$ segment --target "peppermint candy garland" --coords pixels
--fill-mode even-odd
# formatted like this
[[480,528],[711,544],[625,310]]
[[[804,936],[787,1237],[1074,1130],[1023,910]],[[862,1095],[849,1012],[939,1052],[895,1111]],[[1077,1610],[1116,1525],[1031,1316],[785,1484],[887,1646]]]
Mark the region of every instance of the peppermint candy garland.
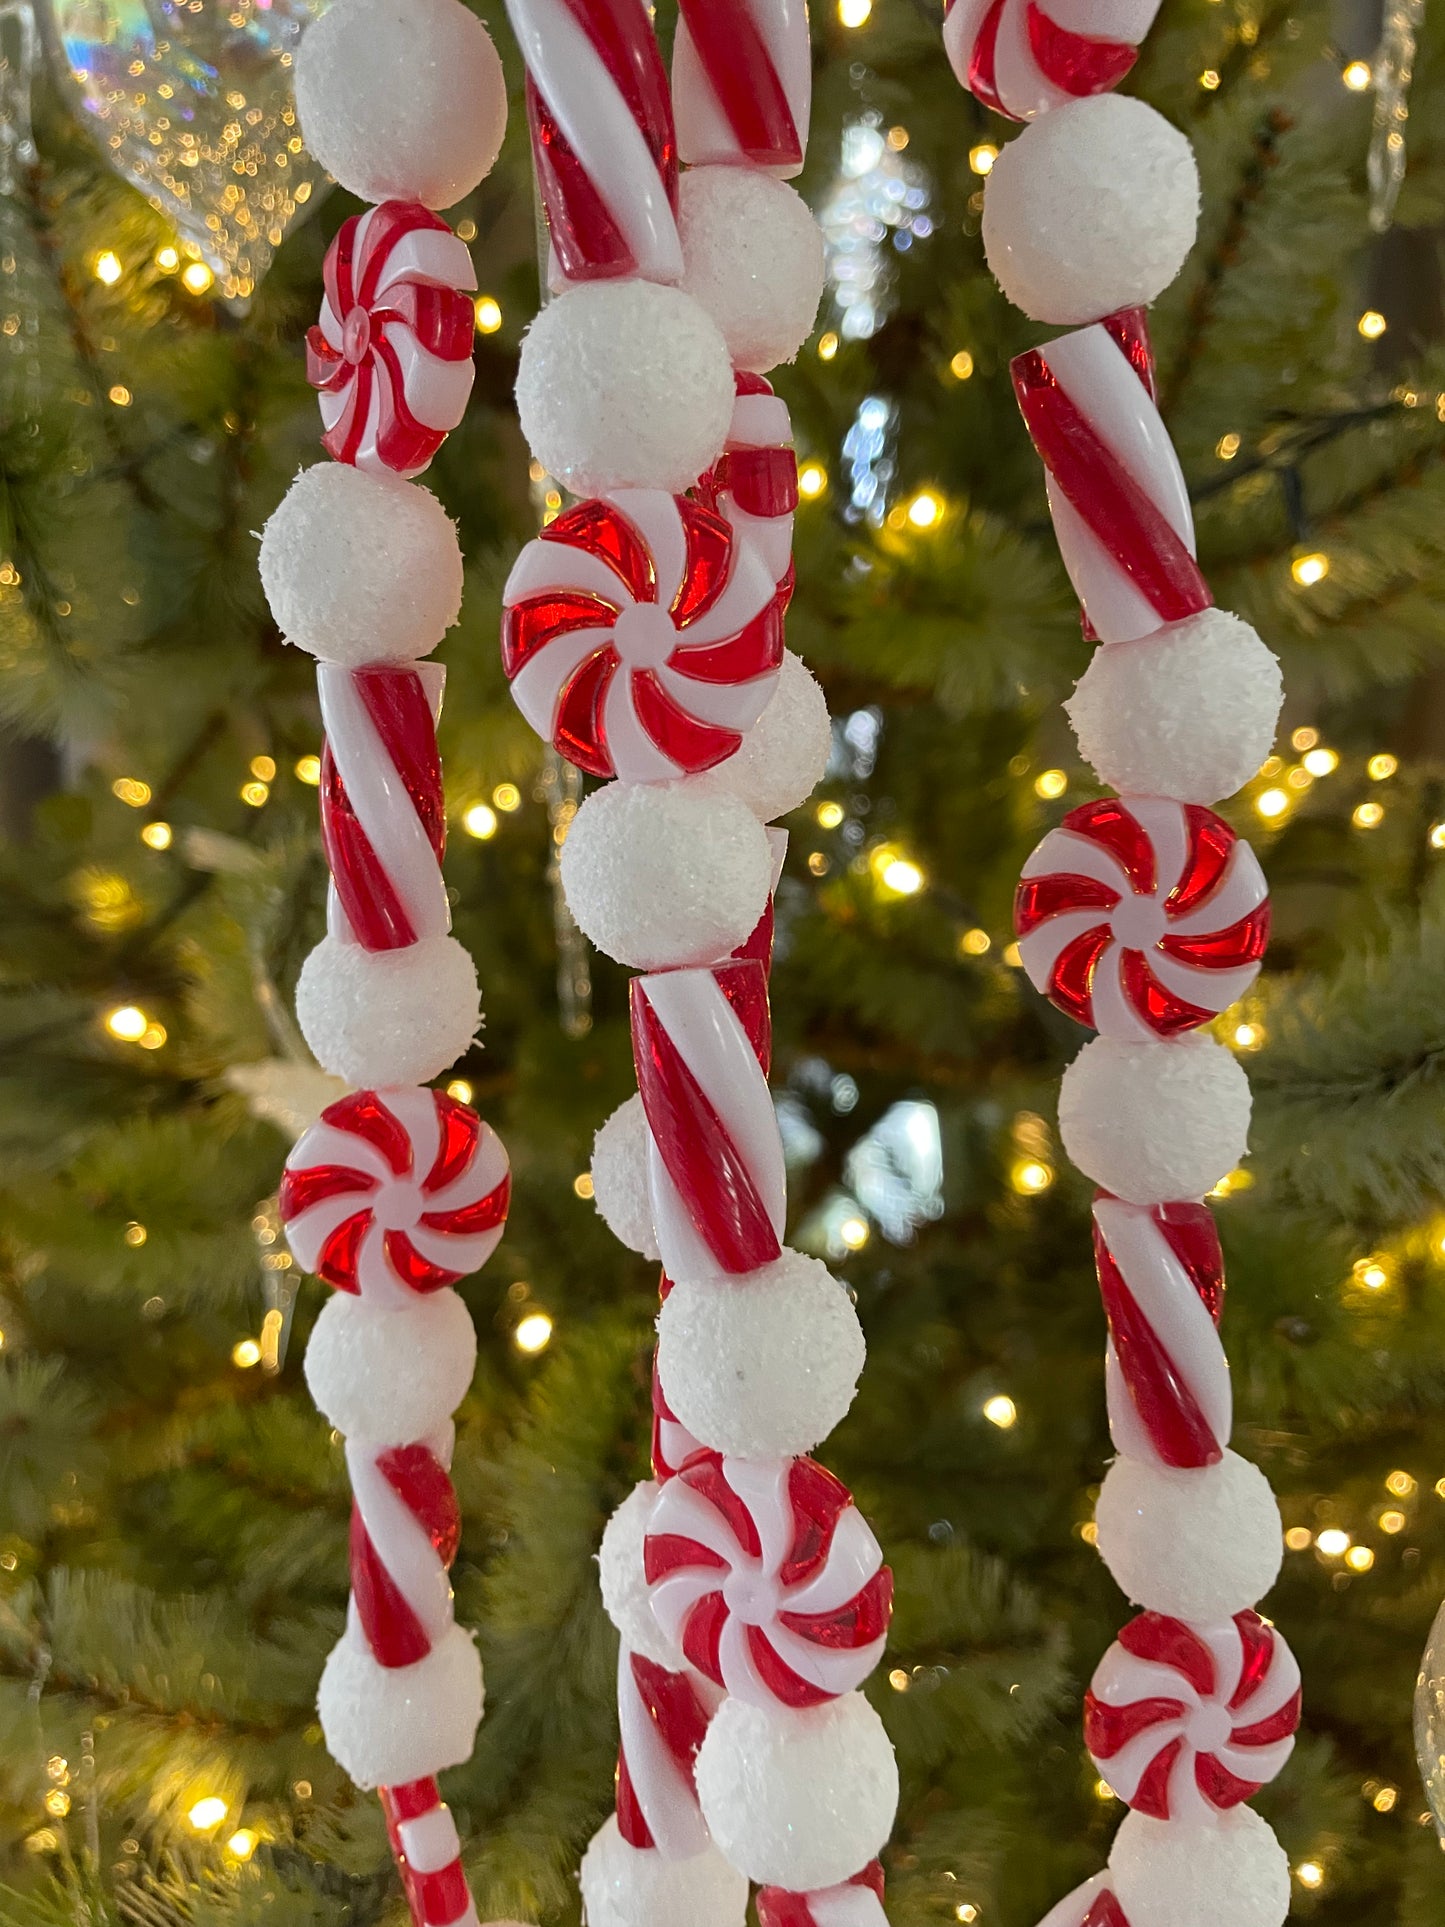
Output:
[[1268,889],[1254,853],[1221,818],[1200,807],[1154,798],[1106,799],[1072,810],[1024,865],[1014,911],[1020,956],[1031,982],[1059,1008],[1104,1035],[1125,1038],[1178,1035],[1206,1023],[1244,995],[1258,973],[1269,935]]
[[453,1284],[486,1263],[503,1234],[510,1196],[508,1160],[498,1137],[473,1109],[445,1093],[415,1089],[356,1092],[331,1105],[298,1141],[288,1159],[278,1202],[284,1230],[297,1262],[339,1290],[394,1305]]
[[956,76],[983,104],[1010,118],[1025,121],[1050,108],[1113,88],[1129,71],[1158,10],[1159,0],[1092,0],[1087,9],[1058,0],[1047,6],[1039,0],[945,0],[944,44]]
[[450,431],[461,421],[472,384],[473,307],[467,292],[476,289],[476,275],[467,248],[442,221],[421,206],[388,201],[344,222],[328,252],[322,269],[325,293],[318,322],[307,335],[307,375],[319,395],[325,449],[336,460],[409,478],[424,471]]
[[810,1458],[775,1464],[733,1460],[706,1449],[694,1455],[661,1491],[645,1541],[645,1568],[655,1617],[692,1666],[731,1695],[759,1706],[815,1707],[857,1687],[881,1658],[891,1606],[892,1580],[876,1540],[843,1484]]
[[521,553],[504,589],[503,662],[515,701],[534,729],[577,766],[595,775],[645,783],[707,770],[733,754],[772,696],[784,643],[773,581],[753,551],[722,520],[694,501],[653,491],[630,491],[583,503],[559,517]]
[[1205,1818],[1243,1803],[1279,1774],[1291,1753],[1301,1714],[1300,1670],[1282,1638],[1255,1613],[1245,1611],[1221,1626],[1193,1626],[1157,1613],[1145,1613],[1126,1626],[1096,1672],[1085,1700],[1084,1737],[1094,1762],[1114,1792],[1134,1810],[1160,1820]]

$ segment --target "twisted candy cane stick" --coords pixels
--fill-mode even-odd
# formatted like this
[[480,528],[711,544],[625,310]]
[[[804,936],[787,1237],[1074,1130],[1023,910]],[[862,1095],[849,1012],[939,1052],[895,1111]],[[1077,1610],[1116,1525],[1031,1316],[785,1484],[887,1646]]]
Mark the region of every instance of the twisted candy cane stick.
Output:
[[751,1271],[778,1258],[785,1217],[786,1181],[781,1141],[764,1069],[768,1023],[766,981],[760,963],[739,959],[710,969],[682,970],[636,978],[630,986],[634,1058],[650,1134],[649,1173],[657,1240],[665,1271],[690,1280]]
[[1100,1193],[1094,1204],[1094,1243],[1099,1282],[1110,1330],[1106,1381],[1111,1435],[1123,1455],[1177,1468],[1200,1467],[1220,1461],[1228,1442],[1232,1421],[1232,1395],[1228,1363],[1218,1332],[1225,1286],[1218,1234],[1206,1205],[1190,1203],[1140,1207]]
[[399,949],[450,930],[450,912],[440,865],[446,841],[442,773],[434,736],[445,674],[440,665],[428,663],[402,668],[380,665],[357,670],[321,661],[316,671],[325,738],[321,785],[322,834],[332,878],[327,917],[333,935],[344,935],[373,951]]
[[762,1887],[755,1898],[760,1927],[888,1927],[883,1907],[884,1876],[881,1864],[875,1860],[849,1881],[827,1889],[808,1893],[797,1893],[774,1887]]
[[363,1441],[347,1442],[346,1457],[354,1495],[350,1549],[353,1606],[368,1644],[380,1665],[396,1669],[424,1659],[453,1626],[452,1593],[448,1575],[460,1536],[459,1508],[448,1474],[452,1444],[450,1426],[445,1437],[417,1443],[378,1448]]
[[786,178],[800,171],[803,164],[811,102],[811,61],[805,0],[681,0],[674,50],[673,85],[680,154],[686,164],[748,164],[769,169]]
[[1069,101],[1110,90],[1127,74],[1137,58],[1138,47],[1158,11],[1158,0],[1055,0],[1047,8],[1037,0],[947,0],[943,33],[946,52],[959,82],[987,106],[1011,119],[1026,120]]
[[536,172],[547,215],[557,267],[564,282],[634,276],[672,283],[683,273],[676,223],[677,151],[666,77],[643,0],[507,0],[508,13],[528,68],[528,105]]
[[1048,473],[1048,495],[1060,550],[1092,635],[1105,643],[1136,639],[1211,606],[1213,597],[1195,561],[1192,513],[1182,471],[1156,405],[1152,361],[1144,310],[1130,308],[1016,358],[1012,365],[1015,390],[1031,436]]
[[442,1801],[435,1779],[429,1777],[379,1791],[391,1846],[400,1870],[415,1927],[477,1927],[477,1917],[461,1864],[459,1838],[450,1811]]
[[697,1802],[693,1779],[694,1763],[717,1698],[694,1674],[671,1671],[623,1645],[619,1653],[618,1696],[620,1735],[616,1804],[619,1830],[632,1847],[657,1850],[665,1859],[689,1859],[706,1848],[710,1839]]

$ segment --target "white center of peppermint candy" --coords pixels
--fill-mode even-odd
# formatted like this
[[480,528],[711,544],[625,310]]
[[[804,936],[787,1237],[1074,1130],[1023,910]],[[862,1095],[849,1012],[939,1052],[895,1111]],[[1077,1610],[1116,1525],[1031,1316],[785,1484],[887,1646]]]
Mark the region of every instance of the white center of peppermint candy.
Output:
[[1114,939],[1127,949],[1148,950],[1158,943],[1167,929],[1167,919],[1161,904],[1153,897],[1131,896],[1122,899],[1112,914],[1111,923]]
[[352,365],[358,365],[369,352],[371,327],[370,316],[366,309],[356,306],[347,316],[343,325],[342,353],[345,360]]
[[723,1597],[729,1612],[744,1623],[762,1625],[770,1621],[778,1609],[779,1601],[776,1582],[764,1571],[734,1570],[723,1582]]
[[617,618],[613,633],[614,644],[624,665],[632,669],[654,669],[665,663],[678,643],[677,631],[668,612],[655,603],[637,603],[624,608]]
[[1233,1724],[1231,1716],[1225,1707],[1216,1703],[1200,1706],[1190,1717],[1186,1726],[1186,1736],[1190,1745],[1199,1753],[1214,1753],[1229,1740]]
[[383,1230],[409,1230],[414,1227],[424,1205],[419,1186],[413,1181],[393,1179],[383,1185],[373,1202],[376,1221]]

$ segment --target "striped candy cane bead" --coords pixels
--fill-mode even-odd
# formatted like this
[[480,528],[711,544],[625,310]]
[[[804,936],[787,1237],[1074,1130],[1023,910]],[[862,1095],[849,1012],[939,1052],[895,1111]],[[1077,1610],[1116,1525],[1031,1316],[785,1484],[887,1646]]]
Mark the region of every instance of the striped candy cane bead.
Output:
[[395,950],[450,931],[450,911],[440,865],[445,846],[444,793],[435,733],[445,673],[439,665],[374,666],[356,670],[321,661],[317,673],[324,737],[321,783],[321,828],[332,880],[327,914],[331,931],[374,951]]
[[379,1795],[393,1852],[402,1878],[415,1927],[477,1927],[477,1917],[461,1864],[459,1839],[452,1815],[441,1799],[435,1778],[427,1778],[380,1790]]
[[948,58],[960,83],[988,107],[1014,120],[1027,120],[1073,99],[1109,91],[1129,72],[1158,9],[1159,0],[1051,0],[1047,7],[1038,0],[947,0],[943,33]]
[[778,1887],[762,1887],[755,1898],[759,1927],[888,1927],[884,1906],[884,1876],[881,1864],[876,1859],[846,1883],[810,1893],[794,1893]]
[[1105,1367],[1111,1438],[1121,1455],[1175,1468],[1196,1468],[1217,1463],[1226,1450],[1232,1425],[1232,1393],[1227,1359],[1218,1332],[1226,1284],[1217,1230],[1206,1206],[1192,1202],[1140,1207],[1101,1193],[1093,1206],[1095,1262],[1110,1335]]
[[1049,501],[1061,555],[1081,604],[1089,633],[1105,643],[1136,639],[1211,606],[1212,597],[1196,561],[1192,512],[1180,464],[1158,411],[1145,310],[1129,308],[1018,357],[1012,364],[1014,387],[1028,429],[1046,469]]
[[673,89],[680,157],[686,164],[746,164],[766,168],[786,178],[802,170],[811,104],[811,57],[805,0],[681,0],[674,47]]
[[507,10],[528,68],[527,98],[536,174],[547,215],[556,267],[563,283],[634,276],[669,283],[681,278],[682,258],[676,225],[677,151],[667,79],[643,0],[507,0]]
[[694,1763],[717,1698],[706,1685],[688,1672],[674,1672],[623,1645],[619,1653],[618,1700],[620,1735],[616,1804],[619,1831],[630,1846],[655,1850],[668,1859],[689,1859],[706,1848],[710,1839],[698,1806],[694,1783]]
[[793,523],[798,501],[797,466],[789,410],[762,376],[740,371],[735,374],[736,400],[724,452],[698,486],[698,495],[733,527],[761,557],[779,588],[780,607],[786,609],[794,588]]
[[657,1241],[667,1275],[688,1280],[754,1271],[781,1255],[787,1188],[782,1146],[765,1071],[770,1035],[766,980],[760,963],[737,959],[710,969],[682,970],[637,977],[630,986],[634,1060],[649,1130],[649,1179]]
[[452,1591],[448,1575],[460,1537],[460,1512],[448,1473],[452,1443],[450,1428],[444,1438],[379,1448],[364,1441],[347,1441],[346,1456],[353,1493],[350,1545],[352,1600],[366,1641],[379,1664],[391,1668],[407,1667],[426,1657],[453,1626]]

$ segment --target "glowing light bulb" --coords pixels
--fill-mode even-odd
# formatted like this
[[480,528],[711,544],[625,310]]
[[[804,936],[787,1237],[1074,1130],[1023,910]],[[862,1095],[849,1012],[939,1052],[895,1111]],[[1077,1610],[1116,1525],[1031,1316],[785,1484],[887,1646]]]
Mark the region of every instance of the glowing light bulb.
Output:
[[1355,1572],[1368,1572],[1375,1564],[1375,1554],[1371,1548],[1364,1546],[1354,1546],[1347,1552],[1345,1562]]
[[467,834],[478,840],[486,840],[495,835],[498,827],[498,819],[494,810],[484,802],[475,802],[463,812],[462,825]]
[[1291,575],[1296,584],[1302,587],[1314,586],[1325,579],[1330,572],[1330,559],[1325,553],[1316,551],[1297,556],[1291,562]]
[[1370,64],[1361,58],[1348,63],[1342,71],[1341,78],[1344,86],[1350,91],[1361,92],[1368,90],[1372,82],[1372,70]]
[[106,1015],[105,1024],[111,1035],[121,1041],[139,1042],[146,1032],[149,1022],[144,1012],[134,1005],[125,1005],[113,1009]]
[[986,955],[992,945],[992,939],[984,929],[975,927],[964,932],[959,941],[960,950],[966,955],[976,957]]
[[1328,1528],[1317,1534],[1315,1542],[1319,1551],[1328,1557],[1341,1557],[1349,1550],[1351,1543],[1350,1534],[1338,1528]]
[[152,791],[149,785],[138,779],[122,777],[115,780],[111,786],[113,794],[124,803],[131,807],[143,807],[151,801]]
[[821,827],[829,830],[837,828],[843,821],[845,813],[842,805],[835,801],[830,800],[819,804],[816,811],[816,820]]
[[1290,799],[1287,791],[1276,787],[1265,790],[1255,800],[1254,807],[1259,815],[1267,821],[1275,821],[1281,818],[1289,811]]
[[321,775],[321,762],[319,756],[307,754],[298,759],[294,766],[294,774],[302,783],[312,787],[319,786]]
[[204,1797],[195,1802],[188,1811],[187,1818],[191,1826],[197,1831],[204,1832],[216,1827],[226,1816],[229,1807],[223,1798],[214,1795]]
[[1386,780],[1395,774],[1399,768],[1398,760],[1393,754],[1386,752],[1373,755],[1368,759],[1366,767],[1368,778],[1373,781],[1381,781]]
[[178,249],[174,246],[167,244],[158,249],[154,258],[157,268],[167,274],[174,273],[179,266],[180,257]]
[[1016,1423],[1018,1415],[1016,1406],[1013,1400],[1007,1396],[1001,1394],[990,1397],[983,1405],[982,1414],[989,1422],[1000,1429],[1009,1429]]
[[922,870],[914,863],[902,858],[894,858],[886,863],[881,872],[881,881],[888,891],[903,896],[908,896],[918,893],[922,888],[925,880]]
[[519,788],[511,782],[503,782],[494,788],[492,800],[497,809],[505,813],[512,813],[519,809],[522,800]]
[[170,824],[163,821],[153,821],[146,824],[141,831],[141,840],[150,848],[157,851],[162,851],[170,847],[173,840],[173,832]]
[[94,272],[97,279],[107,286],[113,286],[119,281],[123,272],[122,262],[114,251],[108,249],[101,252],[97,257],[94,264]]
[[956,380],[963,382],[971,378],[975,371],[975,359],[968,350],[960,350],[951,357],[949,364],[950,372]]
[[495,334],[501,327],[503,318],[501,307],[494,297],[487,295],[480,295],[475,302],[475,323],[477,332],[483,335]]
[[1048,1165],[1037,1159],[1027,1159],[1016,1163],[1011,1170],[1010,1179],[1013,1188],[1022,1195],[1038,1195],[1050,1188],[1054,1180],[1054,1172]]
[[872,0],[838,0],[837,9],[838,18],[842,26],[848,29],[856,29],[862,27],[872,14]]
[[590,1172],[582,1172],[573,1181],[574,1194],[581,1200],[590,1201],[595,1195],[594,1181]]
[[232,1834],[226,1843],[226,1850],[234,1858],[241,1861],[250,1860],[259,1842],[259,1836],[250,1828],[241,1828]]
[[1380,312],[1372,309],[1361,314],[1356,324],[1358,333],[1366,340],[1373,341],[1380,339],[1387,331],[1388,327],[1387,318]]
[[1064,795],[1068,787],[1067,773],[1059,769],[1051,769],[1043,772],[1035,779],[1034,788],[1037,795],[1044,800],[1054,800]]
[[446,1087],[447,1094],[459,1102],[465,1104],[470,1104],[473,1097],[473,1087],[469,1081],[460,1078],[452,1080]]
[[1351,821],[1355,827],[1362,829],[1372,829],[1379,826],[1385,815],[1384,806],[1377,802],[1372,801],[1359,804],[1352,813]]
[[1324,1870],[1318,1863],[1313,1861],[1305,1861],[1298,1864],[1294,1870],[1295,1877],[1300,1884],[1308,1889],[1313,1890],[1320,1888],[1324,1881]]
[[261,1347],[255,1339],[247,1338],[237,1342],[233,1347],[231,1354],[232,1361],[239,1369],[250,1369],[259,1363],[262,1355]]
[[1339,755],[1328,747],[1311,748],[1303,758],[1303,766],[1312,777],[1319,778],[1329,775],[1337,769],[1339,764]]
[[538,1311],[530,1313],[520,1321],[514,1333],[514,1343],[521,1352],[530,1355],[538,1354],[549,1344],[554,1330],[554,1320],[544,1312]]
[[200,261],[192,261],[184,269],[181,276],[182,283],[191,294],[199,296],[207,292],[213,284],[214,277],[210,268]]
[[827,486],[828,478],[827,473],[823,466],[816,462],[807,462],[799,469],[798,482],[800,495],[807,499],[815,499],[822,495]]
[[838,1226],[838,1238],[849,1251],[861,1250],[868,1242],[871,1234],[869,1224],[859,1216],[853,1215],[844,1219]]
[[840,344],[840,339],[836,332],[830,330],[825,332],[818,341],[817,350],[819,359],[825,362],[829,362],[836,357]]
[[998,157],[998,147],[992,143],[986,142],[975,145],[969,152],[968,160],[971,170],[981,177],[986,177],[991,171]]
[[267,783],[253,780],[242,785],[239,792],[241,800],[254,809],[263,807],[269,799],[270,789]]

